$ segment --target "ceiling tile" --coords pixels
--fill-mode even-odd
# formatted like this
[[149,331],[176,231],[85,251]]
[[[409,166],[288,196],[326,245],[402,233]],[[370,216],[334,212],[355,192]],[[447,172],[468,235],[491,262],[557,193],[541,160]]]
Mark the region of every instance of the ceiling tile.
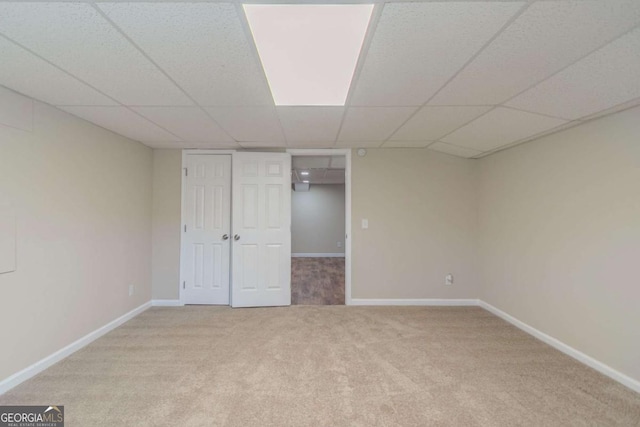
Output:
[[415,107],[350,107],[347,111],[338,140],[345,141],[383,141],[389,137],[393,131],[399,127],[416,109]]
[[291,148],[316,149],[327,148],[335,148],[335,141],[317,141],[309,142],[297,141],[295,142],[288,143],[288,147]]
[[292,167],[295,169],[304,170],[319,169],[323,169],[328,168],[330,164],[331,158],[330,156],[292,156]]
[[524,2],[404,2],[385,4],[370,46],[352,98],[351,105],[385,106],[394,105],[402,106],[423,104],[477,52],[522,6]]
[[338,141],[336,144],[336,148],[377,148],[384,144],[380,141]]
[[4,3],[0,2],[0,32],[55,64],[123,103],[129,105],[188,105],[192,102],[149,61],[138,51],[90,5],[85,3],[42,3],[20,2]]
[[287,146],[286,142],[282,140],[283,141],[247,141],[245,142],[241,141],[237,143],[244,148],[282,148]]
[[429,103],[433,105],[499,104],[571,63],[611,39],[622,34],[640,22],[640,2],[636,0],[592,1],[575,0],[561,2],[557,1],[537,2],[533,4],[440,92]]
[[31,131],[33,127],[33,100],[27,97],[21,95],[13,91],[0,86],[0,124],[24,130]]
[[287,142],[293,146],[300,142],[321,142],[332,141],[336,139],[341,120],[343,115],[344,107],[276,107],[285,135]]
[[154,148],[165,149],[211,149],[232,150],[236,150],[241,148],[237,143],[233,142],[198,143],[188,142],[143,142],[144,145]]
[[483,152],[472,149],[458,146],[441,142],[436,142],[428,147],[428,149],[441,152],[452,155],[460,157],[469,158],[476,156]]
[[[345,172],[344,168],[340,169],[314,168],[315,169],[307,168],[302,169],[295,169],[291,179],[295,182],[299,182],[308,181],[312,184],[343,184],[345,181]],[[303,170],[310,173],[306,175],[300,174]],[[294,160],[297,157],[293,157]]]
[[203,111],[198,107],[133,107],[132,109],[136,111],[148,119],[187,142],[233,142],[233,139],[227,134]]
[[206,109],[217,122],[237,141],[254,142],[284,141],[284,136],[281,129],[279,120],[274,107],[207,107]]
[[434,142],[435,141],[395,141],[391,140],[393,141],[388,141],[383,144],[381,148],[422,148]]
[[335,180],[344,181],[345,177],[345,170],[343,169],[328,169],[325,174],[324,178],[330,180]]
[[164,149],[185,149],[192,148],[189,143],[175,142],[141,142],[146,146],[151,148]]
[[535,112],[571,119],[575,119],[590,115],[636,98],[640,96],[640,27],[590,55],[582,60],[511,100],[507,105]]
[[425,106],[393,135],[390,139],[400,141],[433,141],[438,139],[481,115],[493,107],[487,106]]
[[559,126],[568,122],[564,120],[516,110],[498,107],[443,138],[444,142],[481,151],[487,151],[518,141]]
[[257,55],[244,30],[235,4],[231,3],[102,3],[98,6],[184,89],[201,105],[213,106],[246,105],[273,105],[273,101]]
[[346,158],[343,154],[338,156],[332,156],[330,162],[329,167],[333,169],[345,169],[346,167]]
[[307,180],[311,181],[312,182],[317,182],[320,180],[324,179],[326,171],[326,169],[311,169],[309,174],[308,177],[302,176],[301,175],[302,181]]
[[0,36],[0,57],[2,61],[12,66],[0,66],[0,84],[6,86],[26,95],[53,105],[117,105],[117,103],[85,84],[67,74],[15,44],[5,39]]
[[71,107],[58,107],[61,109],[114,132],[134,140],[142,142],[169,142],[176,141],[179,139],[125,107],[103,107],[81,106],[73,106]]

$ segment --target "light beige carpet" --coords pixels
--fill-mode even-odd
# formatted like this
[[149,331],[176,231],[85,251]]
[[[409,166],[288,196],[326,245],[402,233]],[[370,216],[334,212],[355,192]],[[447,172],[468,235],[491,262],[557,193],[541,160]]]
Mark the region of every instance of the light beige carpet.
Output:
[[298,306],[289,308],[237,309],[218,307],[153,308],[41,374],[0,397],[0,404],[64,404],[67,426],[423,426],[431,425],[452,426],[638,426],[640,422],[640,396],[555,350],[480,308]]

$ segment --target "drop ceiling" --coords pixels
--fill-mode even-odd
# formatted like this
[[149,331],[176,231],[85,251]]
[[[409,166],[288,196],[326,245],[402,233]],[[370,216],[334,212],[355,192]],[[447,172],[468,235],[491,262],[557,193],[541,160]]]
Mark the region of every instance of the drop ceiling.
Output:
[[346,161],[345,156],[294,156],[292,159],[292,182],[297,183],[324,184],[345,184],[345,175]]
[[401,147],[423,148],[474,159],[640,102],[640,0],[440,1],[376,2],[345,106],[275,106],[240,2],[202,1],[8,1],[0,0],[0,85],[57,107],[151,147],[200,148],[284,147],[295,148],[366,147],[396,148]]

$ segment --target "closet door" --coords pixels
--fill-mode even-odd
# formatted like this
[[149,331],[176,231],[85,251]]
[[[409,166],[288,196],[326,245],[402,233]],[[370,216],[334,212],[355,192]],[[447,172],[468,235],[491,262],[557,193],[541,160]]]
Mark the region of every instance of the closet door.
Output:
[[231,201],[231,155],[187,155],[184,198],[181,274],[182,279],[181,299],[184,304],[229,304],[230,263]]
[[233,153],[233,178],[232,183],[233,206],[232,219],[233,223],[232,262],[232,298],[231,303],[233,307],[278,306],[291,305],[290,277],[291,261],[291,156],[286,153],[240,153]]

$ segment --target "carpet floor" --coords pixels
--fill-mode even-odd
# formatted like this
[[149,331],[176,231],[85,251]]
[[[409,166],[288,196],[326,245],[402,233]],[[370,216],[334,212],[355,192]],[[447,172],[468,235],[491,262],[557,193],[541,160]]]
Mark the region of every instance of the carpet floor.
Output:
[[345,258],[333,257],[293,257],[291,260],[291,278],[292,304],[297,305],[344,305],[345,301]]
[[381,307],[299,306],[280,308],[232,309],[225,307],[192,307],[152,308],[18,387],[0,396],[0,405],[65,404],[66,426],[84,426],[464,426],[638,426],[640,422],[640,395],[557,351],[478,307]]

